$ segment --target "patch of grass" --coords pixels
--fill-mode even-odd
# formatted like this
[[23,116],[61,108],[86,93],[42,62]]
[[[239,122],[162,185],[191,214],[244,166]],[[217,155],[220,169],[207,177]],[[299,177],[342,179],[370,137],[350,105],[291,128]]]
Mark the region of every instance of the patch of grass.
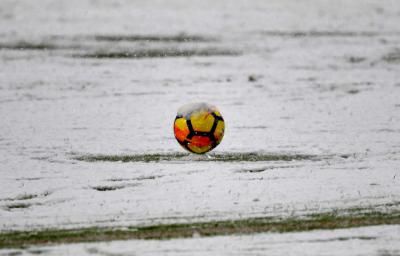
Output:
[[20,181],[31,181],[44,179],[41,177],[27,177],[25,178],[18,178],[15,180]]
[[34,194],[25,194],[21,195],[14,199],[17,200],[28,200],[33,199],[38,197],[40,195]]
[[134,178],[112,178],[105,181],[109,181],[116,182],[127,181],[136,181],[149,180],[153,180],[161,177],[163,176],[157,175],[159,176],[152,175],[150,176],[142,176]]
[[400,63],[400,49],[397,48],[392,51],[388,53],[382,57],[382,60],[388,63],[392,63],[392,64],[396,63]]
[[361,31],[318,31],[312,30],[310,31],[262,31],[261,33],[268,36],[275,37],[291,37],[295,38],[300,37],[309,37],[313,38],[326,37],[373,37],[381,35],[381,34],[377,32]]
[[314,158],[316,157],[311,155],[295,154],[274,154],[252,153],[228,153],[226,154],[218,154],[212,155],[210,156],[216,158],[213,160],[218,161],[226,161],[230,162],[239,161],[253,162],[260,161],[282,161],[305,160],[309,160]]
[[97,155],[86,155],[76,156],[72,158],[80,161],[95,162],[99,161],[116,162],[148,162],[171,161],[183,160],[190,161],[206,161],[229,162],[246,162],[269,161],[282,161],[305,160],[309,160],[316,159],[316,156],[311,155],[293,154],[276,154],[254,153],[231,153],[211,154],[202,156],[198,156],[191,158],[190,154],[178,153],[165,153],[163,154],[157,153],[153,154],[143,154],[121,155],[105,155],[101,154]]
[[17,256],[22,255],[24,254],[20,251],[10,251],[12,252],[6,252],[8,253],[4,255],[8,256]]
[[351,56],[345,59],[350,63],[360,63],[365,61],[367,59],[364,57]]
[[[391,202],[379,204],[374,205],[374,208],[378,208],[383,209],[387,211],[390,211],[390,208],[396,207],[400,206],[400,201],[394,201],[392,202]],[[345,212],[352,214],[353,213],[361,213],[370,212],[371,208],[366,206],[362,207],[351,207],[345,210]]]
[[307,231],[319,229],[326,229],[349,228],[374,225],[395,224],[400,224],[400,212],[385,213],[379,212],[372,212],[355,215],[339,215],[336,211],[331,213],[317,214],[309,215],[302,218],[296,218],[276,219],[269,217],[264,217],[222,221],[216,221],[182,224],[155,225],[146,227],[102,228],[98,227],[77,229],[62,230],[20,231],[0,233],[0,248],[18,248],[33,245],[53,243],[69,243],[134,239],[168,239],[192,237],[194,233],[203,236],[209,236],[239,234],[247,234],[263,232],[286,232]]
[[65,47],[60,46],[48,43],[40,42],[33,42],[19,41],[21,42],[7,43],[0,43],[0,49],[19,50],[49,50],[64,49]]
[[38,197],[40,195],[34,194],[24,194],[17,196],[14,198],[6,198],[0,199],[0,201],[13,201],[28,200],[33,199]]
[[124,188],[124,186],[96,186],[94,187],[90,187],[93,189],[99,191],[112,191]]
[[0,201],[22,201],[34,199],[40,197],[45,197],[51,194],[49,193],[51,192],[45,191],[44,193],[40,194],[22,194],[17,196],[13,198],[6,198],[0,199]]
[[207,49],[174,49],[168,48],[166,49],[148,49],[128,51],[101,51],[93,53],[83,54],[79,54],[73,55],[73,57],[80,58],[85,58],[108,59],[131,59],[154,58],[180,57],[191,57],[198,56],[202,57],[213,56],[235,56],[239,54],[239,53],[231,50],[227,50],[211,48]]
[[9,210],[16,209],[21,209],[28,208],[32,205],[31,204],[25,203],[17,203],[13,204],[10,204],[5,207]]
[[36,249],[32,249],[28,250],[28,253],[36,255],[45,254],[49,252],[48,250]]
[[206,42],[215,41],[215,39],[205,37],[197,35],[178,34],[176,35],[97,35],[93,38],[98,41],[105,41],[114,42],[125,41],[134,42],[138,41],[153,42],[173,42],[177,43],[188,42]]
[[342,237],[332,238],[324,239],[322,238],[318,239],[308,240],[308,242],[329,242],[340,241],[357,240],[374,240],[378,238],[374,236],[352,236],[350,237]]
[[346,92],[349,94],[358,94],[360,91],[356,89],[351,89]]

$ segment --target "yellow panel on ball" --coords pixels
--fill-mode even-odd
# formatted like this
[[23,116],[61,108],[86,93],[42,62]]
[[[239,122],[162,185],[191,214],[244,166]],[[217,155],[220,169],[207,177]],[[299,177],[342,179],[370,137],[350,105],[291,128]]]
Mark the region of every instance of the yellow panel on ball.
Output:
[[215,108],[214,113],[215,115],[222,118],[222,117],[221,113],[217,110]]
[[199,154],[203,154],[209,151],[210,151],[212,146],[211,145],[200,147],[199,147],[189,144],[188,147],[189,151],[191,151],[193,153]]
[[224,121],[219,121],[214,132],[214,136],[218,144],[219,143],[222,139],[224,135],[225,125]]
[[193,127],[194,130],[200,132],[210,132],[215,120],[211,113],[207,111],[207,109],[202,110],[192,113],[191,118],[190,116],[191,123]]

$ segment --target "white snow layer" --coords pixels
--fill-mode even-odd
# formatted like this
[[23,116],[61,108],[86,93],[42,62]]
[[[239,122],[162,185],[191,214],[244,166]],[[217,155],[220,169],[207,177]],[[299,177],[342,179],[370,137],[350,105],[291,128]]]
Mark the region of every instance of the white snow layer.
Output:
[[[139,225],[264,216],[292,216],[352,207],[399,208],[400,194],[400,61],[398,46],[400,39],[400,1],[384,1],[250,1],[103,1],[75,0],[11,1],[1,0],[0,8],[0,231],[109,225]],[[131,154],[177,152],[182,150],[173,137],[172,124],[178,107],[187,103],[200,101],[211,102],[220,109],[227,124],[225,136],[217,152],[250,152],[315,154],[324,157],[319,161],[229,163],[186,161],[153,163],[83,162],[71,159],[74,154]],[[318,254],[314,246],[322,243],[304,242],[300,239],[329,239],[336,231],[275,235],[239,236],[182,240],[182,245],[194,252],[198,242],[208,244],[210,249],[233,251],[254,248],[278,249],[292,253],[296,250]],[[79,53],[133,51],[159,49],[228,49],[238,55],[147,58],[117,58],[109,59],[76,57]],[[393,242],[398,226],[364,229],[386,233],[375,240],[352,239],[326,242],[322,250],[329,255],[331,246],[346,254],[346,246],[369,252],[385,248],[386,238]],[[200,42],[142,41],[95,41],[94,37],[100,35],[178,35],[182,33],[213,39]],[[114,242],[125,244],[133,243],[150,255],[176,244],[176,240],[163,242],[153,241]],[[86,245],[68,246],[64,249],[84,253]],[[22,50],[27,43],[36,44],[38,49]],[[97,191],[98,186],[116,187],[111,191]]]
[[138,240],[103,242],[47,246],[35,246],[24,249],[18,249],[0,250],[0,255],[35,255],[39,254],[50,255],[108,255],[112,256],[133,255],[201,255],[278,255],[313,255],[317,256],[326,255],[336,255],[340,256],[353,255],[398,255],[400,251],[400,225],[376,226],[359,228],[290,233],[279,234],[275,233],[264,233],[253,235],[244,235],[222,236],[203,238],[177,239],[160,241],[152,240]]

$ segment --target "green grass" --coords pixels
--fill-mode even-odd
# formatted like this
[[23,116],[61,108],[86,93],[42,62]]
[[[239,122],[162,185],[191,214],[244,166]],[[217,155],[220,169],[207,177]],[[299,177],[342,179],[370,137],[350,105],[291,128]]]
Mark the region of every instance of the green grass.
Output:
[[59,48],[59,47],[53,44],[46,43],[42,42],[34,43],[35,42],[31,42],[19,41],[21,42],[9,43],[1,43],[0,45],[0,49],[20,50],[54,50]]
[[388,63],[399,63],[400,61],[400,50],[398,49],[394,49],[394,50],[388,53],[382,57],[382,60]]
[[205,49],[185,49],[163,48],[158,49],[142,49],[126,51],[99,51],[94,53],[80,54],[73,55],[73,57],[80,58],[85,58],[108,59],[123,59],[127,58],[130,59],[153,58],[178,57],[186,57],[201,56],[205,57],[210,56],[234,56],[239,55],[239,53],[231,50],[227,50],[211,48]]
[[209,154],[209,159],[207,156],[201,157],[195,157],[192,159],[189,158],[189,154],[179,153],[169,153],[161,154],[155,153],[157,154],[143,154],[121,155],[106,155],[102,154],[94,155],[78,155],[73,157],[73,159],[81,161],[94,162],[100,161],[113,162],[148,162],[171,161],[183,160],[196,161],[206,161],[229,162],[246,162],[269,161],[282,161],[305,160],[309,160],[316,159],[316,156],[311,155],[295,154],[274,154],[252,153],[233,153],[213,154]]
[[96,187],[92,187],[92,189],[99,191],[112,191],[124,188],[124,186],[94,186]]
[[193,42],[206,42],[215,41],[215,39],[196,35],[178,34],[176,35],[98,35],[94,36],[95,40],[100,41],[118,42],[122,41],[135,42],[139,41],[150,42],[172,42],[176,43]]
[[77,229],[54,229],[35,231],[24,231],[6,232],[0,233],[0,248],[22,248],[27,246],[54,243],[69,243],[137,239],[160,239],[187,238],[197,234],[201,236],[231,235],[234,234],[251,234],[263,232],[284,232],[307,231],[319,229],[326,229],[349,228],[374,225],[393,224],[400,224],[400,211],[388,213],[380,212],[371,212],[354,215],[340,215],[335,211],[330,213],[308,215],[301,218],[287,218],[279,219],[267,217],[253,218],[235,220],[202,222],[183,224],[166,224],[143,227],[123,227],[111,228],[97,227]]
[[32,205],[28,203],[13,203],[15,204],[10,204],[5,207],[10,210],[13,209],[21,209],[28,208]]
[[34,194],[24,194],[19,196],[14,200],[30,200],[38,197],[40,195]]

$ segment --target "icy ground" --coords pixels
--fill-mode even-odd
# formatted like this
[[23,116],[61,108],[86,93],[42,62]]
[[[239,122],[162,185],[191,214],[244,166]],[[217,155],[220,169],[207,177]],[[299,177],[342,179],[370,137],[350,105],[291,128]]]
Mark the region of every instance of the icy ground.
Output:
[[[259,0],[247,1],[117,1],[61,0],[21,1],[1,0],[0,8],[0,231],[108,225],[139,225],[239,218],[254,216],[293,216],[356,207],[400,209],[400,2],[396,1],[263,1]],[[318,161],[303,160],[284,162],[229,162],[167,161],[147,163],[86,162],[74,160],[72,156],[92,154],[129,154],[182,152],[172,133],[172,122],[179,107],[195,100],[213,103],[221,110],[227,125],[224,139],[215,152],[256,152],[278,154],[311,154],[321,157]],[[254,239],[254,243],[267,237],[278,241],[288,239],[293,235],[260,234],[255,236],[206,238],[202,243],[234,244],[238,240]],[[385,233],[398,234],[398,227],[371,228],[383,236],[378,242],[358,241],[380,249],[384,245]],[[169,242],[143,242],[143,248],[147,248],[147,243],[164,248]],[[184,244],[191,248],[198,241],[188,239]]]
[[269,255],[313,255],[317,256],[328,255],[336,255],[340,256],[351,255],[379,255],[383,256],[400,255],[400,226],[379,226],[372,227],[326,231],[299,232],[276,235],[271,233],[252,235],[221,236],[209,238],[176,239],[167,241],[153,241],[137,240],[94,243],[83,243],[68,245],[46,246],[37,246],[27,249],[12,249],[0,251],[0,255],[35,255],[39,254],[66,255],[96,255],[115,256],[138,255],[205,255]]

